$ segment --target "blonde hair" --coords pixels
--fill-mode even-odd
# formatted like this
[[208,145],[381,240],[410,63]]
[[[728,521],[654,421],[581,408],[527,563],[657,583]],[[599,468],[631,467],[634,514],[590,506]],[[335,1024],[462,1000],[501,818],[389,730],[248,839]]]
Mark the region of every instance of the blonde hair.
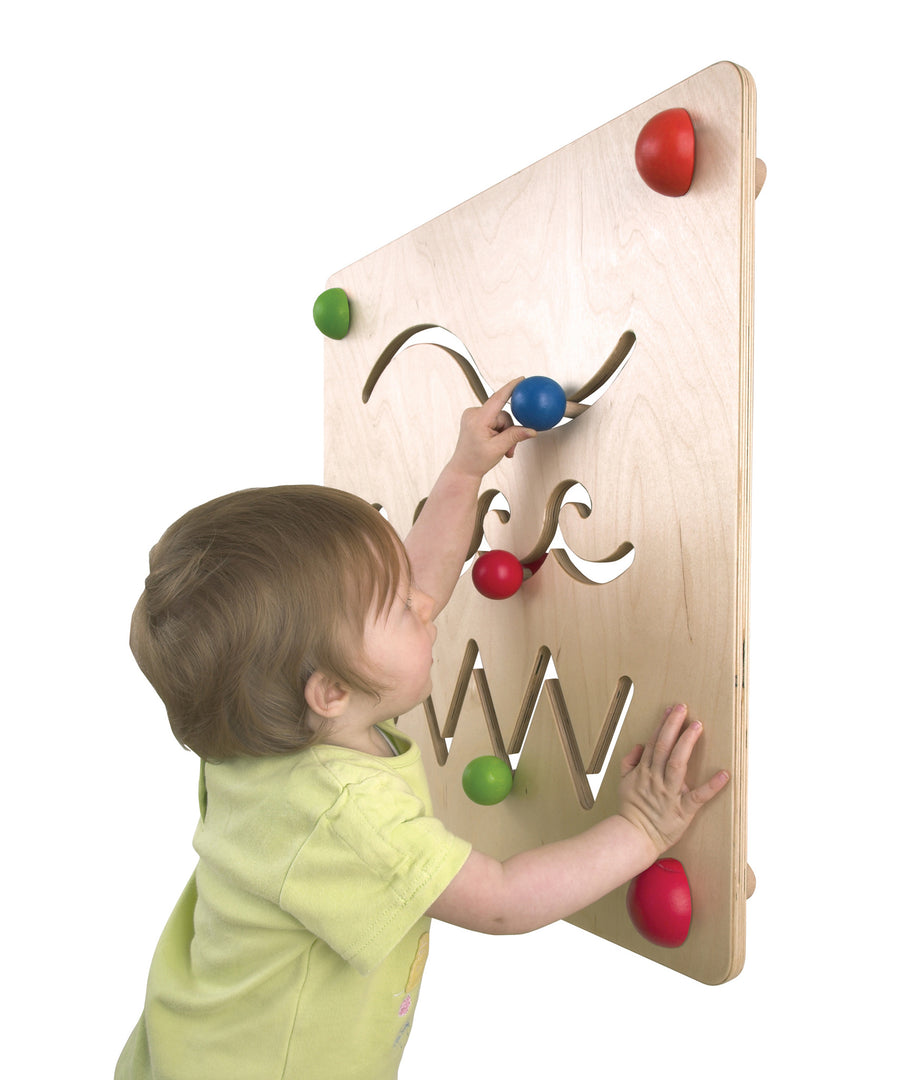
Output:
[[316,486],[283,486],[240,491],[217,498],[190,511],[169,527],[150,553],[150,572],[132,618],[130,643],[135,659],[165,705],[173,732],[181,744],[207,759],[292,753],[318,740],[308,723],[304,687],[315,670],[347,687],[376,695],[380,690],[363,671],[361,651],[364,623],[373,605],[380,612],[396,592],[409,563],[393,529],[368,502],[344,492]]

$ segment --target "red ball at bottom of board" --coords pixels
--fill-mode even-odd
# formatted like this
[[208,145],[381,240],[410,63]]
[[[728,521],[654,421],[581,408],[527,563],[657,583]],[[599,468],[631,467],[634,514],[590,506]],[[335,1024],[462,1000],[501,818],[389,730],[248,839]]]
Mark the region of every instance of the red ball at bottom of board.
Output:
[[672,858],[662,858],[632,880],[627,891],[626,902],[627,911],[635,927],[642,936],[657,945],[672,948],[682,945],[687,938],[691,926],[692,908],[690,885],[683,866],[679,860]]

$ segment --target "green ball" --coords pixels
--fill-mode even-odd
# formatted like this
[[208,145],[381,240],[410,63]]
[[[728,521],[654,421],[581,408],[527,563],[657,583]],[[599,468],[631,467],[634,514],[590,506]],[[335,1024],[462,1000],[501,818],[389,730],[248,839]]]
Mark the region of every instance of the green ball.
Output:
[[502,801],[510,792],[513,782],[513,772],[507,762],[495,756],[487,755],[474,759],[465,767],[462,777],[462,786],[469,799],[480,805],[493,805]]
[[349,331],[350,323],[350,307],[347,295],[343,289],[337,287],[328,289],[319,295],[313,305],[313,317],[316,326],[323,334],[333,339],[339,340],[346,336]]

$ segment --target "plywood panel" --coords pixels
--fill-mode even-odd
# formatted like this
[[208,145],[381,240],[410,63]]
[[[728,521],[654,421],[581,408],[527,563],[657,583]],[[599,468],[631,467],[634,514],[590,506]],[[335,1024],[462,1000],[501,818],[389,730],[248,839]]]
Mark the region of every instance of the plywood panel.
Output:
[[[463,794],[459,778],[468,759],[492,749],[473,675],[446,759],[424,706],[400,722],[423,746],[437,809],[449,825],[498,857],[574,833],[615,810],[619,758],[652,734],[666,705],[685,700],[706,729],[692,767],[695,780],[722,766],[732,771],[732,784],[702,815],[671,855],[682,860],[691,882],[695,912],[688,941],[676,950],[652,946],[630,926],[622,889],[572,919],[574,923],[703,982],[722,983],[743,965],[746,844],[746,690],[752,323],[753,215],[756,178],[754,86],[745,70],[726,62],[707,69],[331,277],[327,284],[345,289],[351,301],[351,332],[341,341],[326,341],[326,481],[381,505],[402,536],[455,443],[459,414],[477,398],[454,352],[435,344],[396,345],[421,327],[444,327],[491,388],[519,375],[549,374],[574,398],[609,358],[628,357],[596,401],[576,418],[526,444],[487,476],[483,490],[505,496],[508,514],[487,511],[480,548],[502,547],[525,559],[557,530],[570,551],[603,571],[602,561],[633,547],[633,557],[609,583],[589,583],[555,552],[513,598],[498,603],[477,595],[466,572],[440,621],[431,709],[440,727],[449,713],[468,645],[475,642],[505,748],[512,743],[538,658],[551,656],[556,682],[534,684],[537,699],[509,798],[497,807],[475,807]],[[674,105],[688,109],[696,131],[697,157],[692,188],[678,199],[648,189],[634,167],[635,138],[649,117]],[[564,699],[576,749],[586,771],[611,706],[631,684],[634,693],[595,803],[586,776],[574,777],[553,705]],[[576,503],[557,507],[564,493]]]

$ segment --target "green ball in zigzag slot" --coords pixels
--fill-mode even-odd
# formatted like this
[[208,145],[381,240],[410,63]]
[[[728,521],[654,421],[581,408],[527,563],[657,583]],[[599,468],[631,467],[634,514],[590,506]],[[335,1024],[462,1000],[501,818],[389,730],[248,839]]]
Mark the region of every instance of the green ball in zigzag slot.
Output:
[[462,775],[462,785],[465,793],[470,800],[480,805],[494,805],[506,798],[513,786],[513,772],[509,764],[501,758],[491,755],[486,755],[474,759],[467,764]]
[[326,290],[317,297],[313,306],[313,317],[315,324],[322,334],[332,339],[339,340],[345,337],[349,331],[350,325],[350,306],[348,297],[345,291],[337,286]]

